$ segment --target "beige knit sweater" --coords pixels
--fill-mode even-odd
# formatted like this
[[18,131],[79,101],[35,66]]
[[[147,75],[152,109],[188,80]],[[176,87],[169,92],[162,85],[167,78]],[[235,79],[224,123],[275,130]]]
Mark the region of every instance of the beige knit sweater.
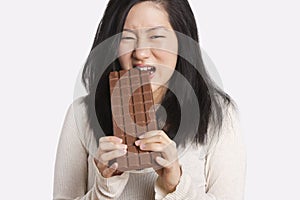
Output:
[[158,176],[152,168],[136,171],[125,172],[121,175],[108,178],[102,177],[95,165],[93,161],[93,156],[98,148],[92,132],[87,123],[86,109],[81,97],[71,104],[68,109],[62,129],[56,157],[54,182],[54,189],[53,200],[100,200],[104,199],[137,200],[160,199],[169,200],[173,199],[188,200],[242,200],[244,195],[245,178],[246,170],[246,158],[245,147],[242,140],[238,115],[230,106],[229,108],[221,134],[218,140],[214,137],[210,139],[209,145],[205,145],[198,147],[192,145],[185,149],[178,148],[179,162],[182,168],[182,174],[179,183],[173,193],[166,194],[163,189],[158,186],[156,182]]

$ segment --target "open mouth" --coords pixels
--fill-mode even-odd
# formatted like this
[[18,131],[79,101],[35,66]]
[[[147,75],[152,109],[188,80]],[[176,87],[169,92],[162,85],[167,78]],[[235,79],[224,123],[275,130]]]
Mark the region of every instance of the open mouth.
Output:
[[144,66],[135,66],[141,71],[145,71],[149,72],[149,75],[153,75],[151,74],[155,73],[156,69],[156,67],[148,65]]

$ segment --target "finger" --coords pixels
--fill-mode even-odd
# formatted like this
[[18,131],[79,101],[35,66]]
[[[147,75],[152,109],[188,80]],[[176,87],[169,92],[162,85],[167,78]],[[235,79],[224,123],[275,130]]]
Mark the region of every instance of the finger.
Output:
[[168,137],[165,133],[164,131],[160,130],[152,130],[154,131],[150,131],[143,134],[139,136],[139,139],[147,138],[152,137],[157,135],[161,135],[161,136],[165,137],[169,138]]
[[144,138],[140,140],[135,141],[135,143],[137,146],[149,143],[159,143],[168,144],[169,142],[170,141],[166,141],[164,137],[161,135],[156,135],[148,138]]
[[94,159],[95,163],[100,172],[102,172],[107,168],[108,162],[107,163],[103,163],[103,162],[95,158]]
[[164,144],[158,143],[149,143],[145,144],[141,144],[140,146],[140,149],[148,151],[150,151],[163,152],[166,147]]
[[115,136],[104,136],[106,137],[102,137],[99,139],[99,143],[104,142],[111,142],[122,143],[122,139]]
[[99,146],[100,150],[105,151],[109,151],[119,149],[127,149],[127,145],[123,144],[116,144],[112,142],[102,142],[98,144],[100,145]]
[[101,157],[101,156],[103,153],[103,151],[98,148],[96,154],[95,158],[94,158],[98,167],[102,166],[104,166],[102,165],[107,166],[108,162],[109,161],[103,161]]
[[122,156],[126,154],[127,150],[123,149],[117,149],[119,150],[115,150],[105,153],[104,153],[100,156],[102,161],[106,162],[118,157]]
[[102,175],[104,176],[102,177],[108,178],[112,176],[115,171],[116,171],[118,167],[118,163],[114,162],[116,163],[114,163],[108,168],[107,168],[104,170]]

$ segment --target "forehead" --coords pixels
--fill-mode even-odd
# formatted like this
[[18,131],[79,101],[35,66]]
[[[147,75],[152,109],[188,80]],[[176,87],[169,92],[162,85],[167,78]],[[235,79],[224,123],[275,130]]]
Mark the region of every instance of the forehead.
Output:
[[133,30],[140,29],[151,28],[159,26],[163,26],[167,28],[168,29],[172,29],[172,28],[169,22],[168,14],[162,6],[156,3],[148,1],[140,3],[139,3],[133,6],[129,12],[126,18],[125,23],[123,28],[125,29],[129,29]]

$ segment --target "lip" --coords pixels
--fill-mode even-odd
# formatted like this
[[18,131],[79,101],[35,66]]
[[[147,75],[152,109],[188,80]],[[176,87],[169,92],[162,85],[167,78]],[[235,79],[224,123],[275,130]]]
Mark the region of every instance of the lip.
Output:
[[136,67],[140,67],[139,68],[147,66],[152,66],[148,64],[137,64],[132,66]]

